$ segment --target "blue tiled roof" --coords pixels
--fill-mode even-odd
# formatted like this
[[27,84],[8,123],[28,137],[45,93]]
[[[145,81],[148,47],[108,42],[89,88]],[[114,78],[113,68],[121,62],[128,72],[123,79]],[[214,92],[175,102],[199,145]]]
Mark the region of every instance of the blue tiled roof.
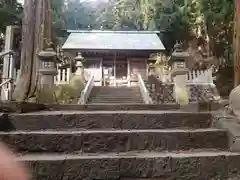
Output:
[[71,32],[71,33],[62,48],[65,50],[78,50],[76,49],[85,50],[158,50],[156,51],[164,50],[165,48],[157,34],[156,33],[158,32],[150,31],[145,31],[147,32],[141,31],[125,31],[127,32],[121,31],[68,31]]

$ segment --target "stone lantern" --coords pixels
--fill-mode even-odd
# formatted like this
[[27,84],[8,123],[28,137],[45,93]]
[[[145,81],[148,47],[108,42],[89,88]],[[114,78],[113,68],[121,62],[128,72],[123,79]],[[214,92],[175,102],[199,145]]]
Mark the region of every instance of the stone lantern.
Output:
[[187,69],[186,66],[186,61],[189,56],[189,53],[183,51],[180,44],[176,44],[174,47],[174,51],[169,61],[169,65],[171,66],[171,71],[170,73],[174,83],[174,89],[176,101],[179,104],[184,105],[189,103],[189,99],[187,85],[186,87],[187,74],[189,71],[188,67]]
[[174,52],[172,54],[170,59],[168,63],[172,70],[175,69],[174,71],[178,71],[176,70],[183,71],[190,71],[186,68],[186,64],[187,58],[191,57],[190,56],[188,52],[184,52],[182,49],[180,44],[176,44],[174,47]]
[[78,53],[78,54],[74,59],[76,63],[76,69],[77,67],[75,75],[76,74],[77,75],[81,75],[82,77],[83,73],[83,65],[82,60],[83,62],[84,58],[81,53]]
[[53,94],[55,86],[54,82],[54,78],[57,74],[56,56],[56,52],[54,52],[53,48],[50,47],[45,50],[40,52],[38,55],[39,58],[41,62],[41,65],[39,70],[40,76],[40,86],[39,99],[41,102],[42,103],[53,103]]
[[84,58],[81,53],[77,53],[79,54],[74,58],[76,65],[76,69],[75,76],[76,76],[84,82],[85,82],[84,74],[84,70],[83,63]]

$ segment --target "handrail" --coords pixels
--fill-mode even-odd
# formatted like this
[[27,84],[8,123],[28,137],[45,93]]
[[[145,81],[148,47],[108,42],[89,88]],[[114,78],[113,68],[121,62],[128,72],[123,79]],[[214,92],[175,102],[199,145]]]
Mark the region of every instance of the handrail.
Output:
[[78,104],[86,104],[88,99],[93,87],[94,83],[94,74],[92,73],[90,78],[87,83],[84,89],[81,93],[81,96],[78,102]]
[[[3,75],[2,80],[4,80],[5,81],[0,84],[1,92],[1,100],[12,100],[12,97],[14,86],[13,76],[14,72],[13,70],[14,66],[14,61],[13,57],[15,54],[16,53],[12,50],[6,50],[2,52],[0,52],[0,57],[4,57],[8,55],[9,55],[10,67],[5,65],[5,61],[4,59],[4,64],[3,68],[8,68],[3,71]],[[7,58],[8,60],[8,57]]]
[[148,104],[153,104],[152,98],[150,97],[149,92],[146,87],[141,75],[139,73],[137,74],[138,80],[138,82],[141,94],[145,103]]
[[0,84],[0,88],[6,84],[11,82],[12,79],[9,79]]
[[7,50],[7,51],[0,52],[0,57],[4,57],[4,56],[12,54],[11,55],[15,54],[13,53],[15,52],[11,50]]

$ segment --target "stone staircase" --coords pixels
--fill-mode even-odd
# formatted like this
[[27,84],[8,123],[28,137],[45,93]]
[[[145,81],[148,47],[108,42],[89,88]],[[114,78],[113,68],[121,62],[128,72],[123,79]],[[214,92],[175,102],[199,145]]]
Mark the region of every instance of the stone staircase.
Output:
[[143,99],[141,95],[139,87],[103,87],[105,86],[98,87],[94,86],[91,92],[89,99],[88,104],[107,104],[105,103],[112,104],[141,104],[143,103]]
[[228,148],[228,135],[227,131],[220,129],[216,129],[212,127],[213,117],[208,113],[192,113],[177,111],[138,111],[134,110],[124,111],[89,111],[63,111],[41,112],[22,114],[15,114],[9,117],[9,123],[12,125],[8,132],[0,132],[0,139],[16,151],[20,153],[18,159],[20,161],[26,162],[29,166],[33,175],[33,180],[45,179],[54,180],[168,180],[233,180],[240,172],[240,154],[230,152]]

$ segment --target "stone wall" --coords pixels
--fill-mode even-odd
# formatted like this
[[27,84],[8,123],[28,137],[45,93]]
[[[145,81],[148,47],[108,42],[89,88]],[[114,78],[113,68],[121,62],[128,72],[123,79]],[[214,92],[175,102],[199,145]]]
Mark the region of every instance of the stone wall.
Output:
[[[171,103],[175,103],[174,90],[174,84],[172,83],[164,83],[160,82],[157,78],[153,76],[149,76],[148,81],[145,82],[148,90],[149,90],[150,94],[151,97],[155,105],[156,104]],[[189,91],[189,99],[191,103],[196,102],[205,102],[214,101],[214,96],[218,96],[217,89],[214,87],[209,85],[199,84],[193,85],[195,84],[190,84],[192,85],[188,85]]]

